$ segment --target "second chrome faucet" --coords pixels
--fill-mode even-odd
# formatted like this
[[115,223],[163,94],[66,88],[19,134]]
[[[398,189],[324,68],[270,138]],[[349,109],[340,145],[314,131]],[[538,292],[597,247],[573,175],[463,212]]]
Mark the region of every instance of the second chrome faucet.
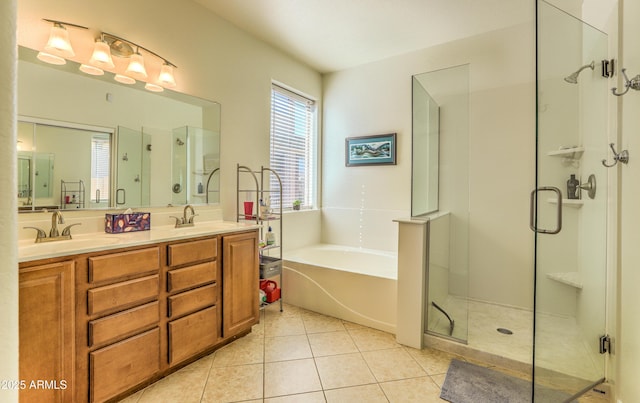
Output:
[[175,228],[194,226],[194,219],[197,215],[192,205],[189,204],[184,207],[183,213],[183,217],[170,216],[176,220],[175,224]]

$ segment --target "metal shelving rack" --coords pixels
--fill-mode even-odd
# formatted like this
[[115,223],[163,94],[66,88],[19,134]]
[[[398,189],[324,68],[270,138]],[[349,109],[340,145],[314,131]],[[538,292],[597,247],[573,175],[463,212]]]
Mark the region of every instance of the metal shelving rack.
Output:
[[[61,209],[68,209],[71,205],[74,208],[85,208],[85,188],[84,183],[81,179],[75,182],[72,182],[61,180],[61,192],[60,201]],[[67,203],[66,197],[69,196],[69,200]]]
[[[260,226],[260,239],[264,241],[266,234],[265,227],[272,227],[271,222],[277,222],[279,231],[276,243],[272,245],[261,244],[259,252],[260,258],[260,279],[266,279],[274,277],[279,277],[280,296],[279,301],[281,313],[283,311],[282,292],[282,237],[283,233],[282,214],[282,180],[276,171],[270,168],[262,166],[259,171],[254,171],[248,167],[237,164],[237,181],[236,216],[237,222],[246,221],[253,221]],[[260,203],[275,194],[279,201],[279,207],[277,212],[268,210],[263,212]],[[249,196],[255,195],[255,200],[246,200],[254,203],[255,213],[245,214],[244,203],[240,196],[242,192]],[[254,188],[244,188],[241,179],[243,173],[253,179]],[[278,187],[271,190],[269,178],[271,174],[278,180]],[[271,303],[262,304],[261,308],[270,304]]]

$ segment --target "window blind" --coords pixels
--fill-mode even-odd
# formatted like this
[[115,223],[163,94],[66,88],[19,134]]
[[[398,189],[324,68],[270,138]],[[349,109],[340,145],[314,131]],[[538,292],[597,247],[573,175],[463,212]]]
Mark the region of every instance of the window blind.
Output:
[[91,198],[93,202],[97,202],[96,197],[96,190],[99,190],[100,197],[100,201],[106,201],[109,197],[110,151],[110,140],[107,138],[97,137],[93,137],[91,144]]
[[[315,177],[316,173],[315,148],[315,102],[300,95],[273,84],[272,89],[271,108],[270,165],[282,179],[283,189],[281,201],[277,192],[272,192],[270,201],[273,208],[279,208],[281,203],[284,209],[290,209],[294,200],[300,200],[302,208],[312,208],[315,200]],[[271,189],[277,189],[279,185],[276,176],[271,175]]]

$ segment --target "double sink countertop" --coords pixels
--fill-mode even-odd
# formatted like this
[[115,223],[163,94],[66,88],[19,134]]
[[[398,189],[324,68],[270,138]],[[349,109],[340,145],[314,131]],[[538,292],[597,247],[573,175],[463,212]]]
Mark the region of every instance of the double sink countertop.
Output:
[[66,240],[35,243],[33,239],[18,241],[18,261],[23,262],[98,251],[136,246],[192,238],[198,236],[216,235],[235,232],[247,231],[259,228],[255,223],[240,223],[229,221],[204,221],[197,222],[191,227],[182,227],[176,228],[172,225],[166,225],[153,227],[149,230],[116,234],[101,232],[73,235],[72,239]]

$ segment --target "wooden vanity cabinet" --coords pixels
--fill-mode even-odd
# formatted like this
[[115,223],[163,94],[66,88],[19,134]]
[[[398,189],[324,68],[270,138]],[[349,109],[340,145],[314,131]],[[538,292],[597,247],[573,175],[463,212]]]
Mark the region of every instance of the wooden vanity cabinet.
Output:
[[167,245],[167,312],[168,362],[170,366],[174,366],[216,345],[221,339],[220,303],[219,287],[218,283],[220,278],[218,260],[218,236],[206,239],[191,241]]
[[121,394],[159,373],[161,368],[160,295],[160,246],[154,246],[140,249],[86,257],[87,265],[86,304],[83,308],[86,318],[84,329],[87,335],[87,340],[83,350],[83,359],[88,358],[89,392],[89,402],[103,402]]
[[74,370],[74,260],[66,260],[60,262],[33,266],[23,265],[19,272],[19,379],[24,382],[19,393],[20,403],[37,402],[73,402]]
[[224,236],[222,241],[223,245],[223,328],[222,333],[225,338],[231,337],[259,322],[259,315],[258,291],[259,275],[258,238],[257,232],[251,232]]
[[257,229],[226,234],[207,236],[54,258],[20,264],[20,379],[38,379],[58,382],[58,389],[20,391],[20,402],[71,402],[75,403],[117,401],[239,337],[248,333],[259,318],[258,284],[259,278]]

